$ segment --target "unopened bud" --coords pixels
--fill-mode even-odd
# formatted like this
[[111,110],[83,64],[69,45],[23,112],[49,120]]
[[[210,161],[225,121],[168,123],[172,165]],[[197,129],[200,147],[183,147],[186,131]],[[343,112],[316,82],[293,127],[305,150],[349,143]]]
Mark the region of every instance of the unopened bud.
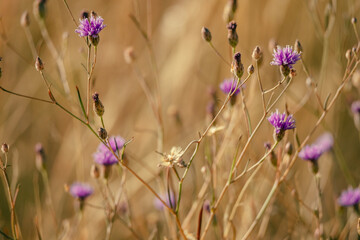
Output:
[[[277,157],[275,153],[273,152],[275,151],[271,151],[268,156],[267,158],[268,158],[271,164],[275,167],[277,166]],[[271,145],[269,142],[266,142],[264,145],[267,151],[270,151],[272,146]]]
[[241,55],[238,51],[234,56],[234,59],[232,65],[232,70],[235,75],[240,79],[242,76],[244,71],[244,67],[241,61]]
[[354,16],[351,20],[352,25],[353,24],[356,24],[357,22],[357,18],[355,17]]
[[101,165],[101,174],[102,178],[106,180],[110,178],[108,177],[110,177],[112,168],[111,165]]
[[3,143],[1,147],[1,149],[4,154],[7,153],[8,153],[9,149],[9,145],[7,143]]
[[98,168],[94,163],[91,167],[90,174],[92,178],[97,179],[100,177],[100,172]]
[[44,65],[40,57],[38,56],[36,59],[35,63],[35,67],[37,71],[42,71],[44,69]]
[[309,161],[310,168],[313,174],[316,175],[318,173],[319,169],[318,161],[316,160],[312,161]]
[[127,47],[124,51],[124,58],[126,63],[130,64],[136,60],[136,56],[134,50],[135,49],[131,46]]
[[99,98],[99,94],[95,92],[92,97],[93,99],[93,109],[96,114],[101,117],[102,115],[103,117],[104,111],[104,107],[102,103]]
[[252,64],[248,67],[248,71],[247,69],[249,75],[250,75],[254,73],[254,66]]
[[89,38],[91,42],[93,45],[94,46],[96,47],[99,43],[100,39],[99,35],[90,35]]
[[108,135],[106,129],[100,127],[98,130],[98,134],[101,139],[105,140],[106,139]]
[[253,51],[252,56],[253,60],[258,61],[262,58],[262,51],[260,47],[258,46],[257,45]]
[[293,68],[291,69],[290,70],[289,76],[292,78],[296,76],[297,74],[296,69]]
[[81,12],[83,13],[80,14],[80,18],[82,19],[86,19],[89,18],[89,12],[85,10]]
[[97,18],[98,16],[98,14],[96,12],[92,11],[91,10],[90,16],[94,18]]
[[290,69],[288,65],[281,65],[280,67],[280,71],[283,76],[286,77],[290,74]]
[[302,52],[303,50],[303,48],[299,40],[297,39],[295,42],[294,46],[294,50],[298,53]]
[[231,47],[235,48],[237,46],[238,42],[238,36],[236,31],[237,25],[235,21],[231,21],[227,26],[228,32],[228,41]]
[[37,143],[35,146],[35,154],[36,152],[35,159],[35,164],[38,171],[41,171],[45,169],[46,158],[44,149],[41,143]]
[[30,19],[28,11],[25,11],[22,15],[20,21],[21,25],[24,27],[28,27],[30,24]]
[[352,52],[349,48],[346,52],[345,56],[348,61],[350,61],[350,60],[352,56]]
[[205,41],[210,42],[211,42],[212,38],[212,37],[211,33],[209,29],[205,27],[202,27],[201,32],[202,37]]
[[292,146],[291,142],[287,142],[287,144],[285,146],[285,153],[288,155],[292,155],[293,151],[293,144]]
[[39,18],[44,19],[46,14],[46,8],[45,3],[46,5],[46,0],[35,0],[33,7],[33,11],[35,16]]

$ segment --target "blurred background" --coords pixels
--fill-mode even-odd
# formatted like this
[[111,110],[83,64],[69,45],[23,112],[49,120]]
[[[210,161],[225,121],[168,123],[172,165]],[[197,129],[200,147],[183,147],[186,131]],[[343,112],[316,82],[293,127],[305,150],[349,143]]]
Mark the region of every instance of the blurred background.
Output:
[[[185,146],[207,127],[210,117],[206,110],[212,99],[211,92],[216,91],[216,109],[220,107],[226,96],[217,88],[223,80],[232,76],[228,65],[224,63],[201,37],[201,29],[204,25],[212,32],[212,44],[228,62],[232,60],[224,17],[225,0],[167,0],[141,0],[67,1],[76,21],[80,18],[82,11],[94,11],[103,18],[106,27],[101,33],[93,79],[93,90],[98,92],[105,107],[104,121],[109,135],[120,135],[127,140],[133,139],[126,149],[129,166],[161,194],[165,183],[164,168],[159,168],[160,156],[156,151],[169,153],[172,146]],[[16,210],[23,239],[37,239],[36,226],[40,228],[44,239],[56,239],[56,230],[71,229],[76,221],[73,198],[64,189],[64,185],[77,181],[88,181],[95,187],[95,194],[88,200],[95,205],[102,205],[101,195],[89,173],[99,141],[86,127],[53,105],[34,101],[0,92],[0,141],[9,144],[10,179],[14,190],[17,183],[21,185],[16,204]],[[258,44],[263,50],[263,59],[260,71],[265,89],[272,88],[281,78],[278,68],[270,65],[274,41],[281,46],[292,45],[299,38],[303,47],[302,56],[312,78],[318,85],[318,92],[323,102],[330,92],[333,96],[342,79],[346,66],[345,52],[357,43],[351,20],[352,16],[359,17],[360,2],[355,0],[334,1],[324,0],[239,0],[234,19],[238,25],[239,43],[236,50],[241,52],[245,70],[252,62],[251,53]],[[65,94],[54,59],[45,42],[33,13],[33,1],[0,1],[1,34],[0,49],[2,75],[0,84],[4,89],[48,100],[47,88],[34,66],[35,60],[26,36],[27,29],[31,33],[36,51],[45,64],[44,74],[51,83],[53,93],[57,100],[81,117],[75,86],[79,87],[82,97],[86,97],[86,44],[75,32],[76,27],[63,1],[51,0],[46,2],[45,24],[53,44],[63,59],[70,88],[70,95]],[[321,126],[315,133],[310,142],[325,131],[332,133],[335,140],[334,150],[319,159],[324,213],[324,231],[329,236],[340,236],[342,223],[347,215],[339,215],[336,200],[341,191],[349,186],[357,187],[359,183],[359,137],[350,108],[351,102],[359,98],[359,79],[352,79]],[[210,161],[216,161],[217,173],[211,187],[207,186],[201,200],[213,201],[213,196],[217,197],[226,180],[240,135],[240,150],[248,138],[241,101],[226,109],[216,124],[226,129],[205,139],[185,181],[180,217],[188,233],[196,233],[198,208],[190,221],[187,216],[207,178],[201,170]],[[306,163],[299,160],[292,171],[289,182],[281,187],[253,237],[264,239],[313,239],[316,226],[313,214],[302,207],[297,210],[297,203],[290,191],[295,188],[302,200],[312,208],[316,207],[316,185]],[[130,212],[133,229],[144,239],[174,239],[169,226],[172,216],[154,207],[154,196],[128,173],[126,185],[127,197],[125,211]],[[294,114],[300,141],[306,137],[322,111],[311,89],[306,86],[306,75],[301,64],[295,65],[297,75],[288,91],[275,107],[284,112],[286,102],[289,112]],[[239,240],[255,217],[274,181],[275,169],[265,161],[261,175],[252,180],[233,221]],[[142,75],[152,92],[156,90],[156,76],[147,43],[132,20],[130,14],[136,18],[150,39],[157,65],[164,132],[164,149],[157,149],[157,122],[137,79],[138,74]],[[88,206],[76,231],[69,239],[104,239],[106,226],[104,211]],[[219,208],[216,215],[217,227],[210,228],[206,239],[220,239],[229,206],[234,203],[248,176],[233,185]],[[253,128],[262,115],[261,99],[256,78],[251,77],[244,91]],[[55,224],[44,184],[35,166],[35,144],[41,142],[44,148],[52,202],[56,218]],[[246,159],[257,160],[265,153],[264,142],[272,140],[272,127],[265,121],[247,152]],[[0,189],[0,230],[10,233],[10,215],[3,188]],[[133,239],[134,237],[125,225],[116,221],[111,239]],[[129,46],[133,47],[136,60],[134,64],[126,64],[123,51]],[[29,11],[30,23],[28,29],[20,25],[20,18],[24,11]],[[109,183],[113,191],[117,191],[121,177],[114,173]],[[101,122],[93,116],[92,124],[96,129],[101,126]],[[183,158],[187,162],[192,153],[188,151]],[[354,232],[356,222],[347,227]],[[294,144],[293,136],[289,134],[288,140]],[[204,223],[210,215],[204,212]],[[175,178],[172,185],[177,189]],[[278,148],[283,149],[285,141]]]

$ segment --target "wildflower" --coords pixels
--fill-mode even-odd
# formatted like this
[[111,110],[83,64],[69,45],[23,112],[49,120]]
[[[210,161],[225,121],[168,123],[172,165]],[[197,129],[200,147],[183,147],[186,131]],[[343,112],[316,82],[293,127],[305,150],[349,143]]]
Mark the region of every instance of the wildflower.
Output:
[[298,156],[303,159],[306,160],[313,161],[313,162],[318,160],[318,159],[322,154],[323,152],[321,148],[317,145],[306,145],[300,152]]
[[[175,209],[176,203],[175,196],[173,192],[171,191],[168,193],[164,194],[160,194],[160,196],[165,202],[168,206],[173,208],[174,209]],[[154,203],[155,208],[159,210],[163,210],[164,208],[164,204],[157,198],[155,198]]]
[[235,96],[240,93],[240,88],[236,88],[237,86],[237,81],[233,79],[225,79],[219,86],[222,91],[226,94],[232,94],[233,92],[233,96]]
[[271,115],[268,119],[268,120],[275,128],[274,133],[274,137],[276,141],[280,141],[283,137],[285,133],[286,130],[294,129],[295,127],[295,120],[293,119],[293,115],[288,115],[287,117],[286,113],[280,114],[278,110],[276,110],[276,112],[271,114]]
[[294,64],[299,60],[300,60],[300,57],[301,53],[295,52],[291,46],[287,46],[284,48],[279,47],[281,46],[277,46],[277,49],[274,49],[273,57],[273,61],[269,64],[273,65],[277,65],[280,66],[282,74],[285,76],[288,76],[290,72],[290,69],[292,69]]
[[181,147],[172,147],[169,154],[161,154],[163,157],[163,162],[159,163],[158,166],[171,167],[173,167],[175,163],[176,164],[180,167],[185,167],[187,166],[185,162],[183,161],[182,156],[184,152],[183,151]]
[[351,206],[355,206],[359,204],[360,200],[360,189],[358,188],[354,189],[350,187],[348,189],[342,192],[340,196],[337,200],[339,204],[340,205],[344,207]]
[[253,51],[252,56],[252,57],[254,61],[259,61],[262,57],[263,54],[261,48],[258,46],[257,45]]
[[104,21],[102,17],[95,15],[97,14],[92,13],[90,17],[91,18],[87,18],[79,19],[80,23],[78,27],[75,31],[75,32],[79,34],[80,37],[89,37],[91,41],[94,46],[98,46],[97,45],[99,41],[99,32],[107,26],[102,22]]
[[[118,163],[118,160],[108,148],[102,143],[98,146],[96,154],[95,152],[93,156],[94,157],[94,161],[100,165],[109,166]],[[110,146],[114,152],[114,153],[118,153],[123,147],[125,143],[125,141],[122,137],[118,136],[114,136],[116,137],[110,137],[109,140]]]
[[84,200],[88,197],[93,193],[93,188],[88,184],[87,183],[75,182],[70,187],[70,191],[69,191],[71,195],[75,198],[79,199],[83,201]]

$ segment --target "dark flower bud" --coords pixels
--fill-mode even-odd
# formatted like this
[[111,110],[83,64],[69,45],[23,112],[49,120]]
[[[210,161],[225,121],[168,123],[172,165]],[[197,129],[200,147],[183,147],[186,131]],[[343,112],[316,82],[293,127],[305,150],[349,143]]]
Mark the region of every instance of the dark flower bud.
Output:
[[285,146],[285,153],[288,155],[292,155],[293,151],[293,144],[292,146],[291,142],[287,142],[287,144]]
[[42,71],[44,69],[44,65],[40,57],[38,56],[36,59],[35,63],[35,67],[37,71]]
[[237,46],[238,42],[238,36],[236,31],[237,25],[235,21],[231,21],[227,26],[228,32],[228,40],[231,47],[235,48]]
[[303,50],[303,48],[299,40],[297,39],[295,42],[294,46],[294,50],[298,53],[302,52]]
[[99,178],[100,174],[100,172],[98,168],[94,163],[91,167],[90,174],[92,178],[97,179]]
[[253,51],[252,56],[253,60],[258,61],[262,58],[262,51],[260,47],[258,46],[257,45]]
[[8,153],[9,149],[9,145],[7,143],[3,143],[1,147],[1,149],[4,154],[7,153]]
[[20,21],[21,25],[24,27],[28,27],[30,24],[30,19],[28,11],[25,11],[22,15]]
[[35,16],[39,18],[44,19],[46,14],[46,8],[45,3],[46,5],[46,0],[35,0],[33,7],[33,11]]
[[309,165],[311,172],[315,175],[318,173],[319,169],[318,161],[316,160],[312,161],[309,161]]
[[41,143],[37,143],[35,146],[35,153],[36,153],[35,157],[35,161],[36,167],[38,170],[39,171],[41,171],[45,169],[46,158],[44,149]]
[[254,73],[254,66],[251,64],[248,68],[248,74],[250,75]]
[[290,76],[292,78],[296,76],[297,74],[296,70],[292,68],[293,69],[290,69],[289,77]]
[[106,129],[100,127],[98,130],[98,134],[101,139],[105,140],[106,139],[108,135]]
[[91,12],[90,16],[94,18],[97,18],[98,16],[98,14],[96,12],[92,11]]
[[355,17],[354,16],[351,20],[352,25],[353,24],[356,24],[357,22],[357,18]]
[[89,18],[89,12],[84,10],[84,12],[83,10],[80,16],[81,19],[85,19]]
[[127,47],[124,51],[124,58],[126,63],[130,64],[136,60],[136,57],[134,52],[134,48],[131,46],[129,47]]
[[209,214],[211,213],[211,205],[209,200],[205,200],[203,206],[204,210]]
[[102,115],[103,117],[104,111],[104,107],[102,103],[99,98],[99,94],[95,92],[92,97],[93,99],[93,109],[96,114],[101,117]]
[[201,31],[202,37],[205,41],[210,42],[211,42],[212,38],[212,37],[211,33],[209,29],[205,27],[202,27]]
[[92,44],[92,45],[96,47],[99,43],[100,39],[99,35],[90,35],[89,38]]
[[244,67],[241,61],[241,55],[238,51],[234,56],[234,59],[232,65],[232,70],[235,75],[240,79],[242,76],[244,71]]

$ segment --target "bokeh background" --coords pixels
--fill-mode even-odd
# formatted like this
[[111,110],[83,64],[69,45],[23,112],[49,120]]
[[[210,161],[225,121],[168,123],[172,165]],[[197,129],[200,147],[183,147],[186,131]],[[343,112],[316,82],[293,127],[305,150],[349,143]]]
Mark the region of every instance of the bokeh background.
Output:
[[[123,52],[129,46],[133,46],[136,57],[136,65],[151,89],[155,91],[155,77],[146,42],[128,15],[133,14],[150,37],[158,67],[164,129],[164,152],[169,152],[172,146],[185,146],[206,128],[209,118],[205,108],[211,99],[210,88],[217,90],[217,105],[221,105],[226,96],[217,88],[222,80],[231,76],[229,68],[201,37],[200,31],[203,25],[210,29],[215,47],[230,62],[231,58],[223,12],[226,1],[214,0],[143,0],[71,1],[67,3],[77,20],[83,10],[93,10],[103,17],[106,27],[101,33],[94,75],[93,90],[99,93],[105,108],[104,122],[110,135],[120,135],[126,139],[134,138],[126,150],[130,166],[159,192],[164,182],[163,169],[157,166],[160,160],[156,143],[156,121],[136,78],[135,69],[124,61]],[[55,239],[55,230],[44,187],[35,165],[35,144],[41,142],[45,149],[52,200],[60,229],[71,228],[76,218],[72,197],[64,190],[64,184],[70,184],[74,181],[89,181],[95,188],[96,184],[89,174],[98,140],[87,128],[54,106],[21,98],[0,92],[0,141],[10,144],[11,183],[14,190],[17,182],[21,186],[15,206],[24,239],[37,239],[35,223],[39,222],[44,239]],[[345,52],[357,42],[350,20],[353,16],[359,17],[360,2],[355,0],[334,1],[316,0],[240,0],[234,19],[238,25],[239,43],[236,50],[241,52],[245,69],[252,63],[251,54],[257,44],[263,49],[262,78],[265,89],[275,85],[281,77],[277,67],[271,65],[271,42],[276,41],[280,46],[291,45],[299,38],[304,49],[302,55],[312,77],[318,83],[320,96],[324,100],[330,92],[332,97],[342,78],[346,65]],[[80,116],[82,112],[77,103],[75,86],[79,86],[84,98],[86,91],[86,73],[82,65],[86,65],[86,44],[74,31],[76,27],[62,0],[51,0],[46,3],[46,26],[57,50],[62,54],[71,91],[70,97],[65,97],[55,62],[44,41],[32,12],[33,1],[4,1],[0,2],[1,31],[0,50],[2,74],[0,85],[11,91],[47,99],[47,90],[39,74],[34,67],[34,59],[19,17],[27,10],[30,14],[30,29],[38,54],[45,64],[45,75],[51,82],[55,98]],[[341,223],[346,216],[339,217],[336,199],[341,191],[351,185],[355,187],[359,184],[359,137],[349,106],[359,95],[355,79],[345,90],[312,140],[325,131],[330,131],[335,139],[335,149],[320,159],[321,186],[323,190],[324,230],[328,235],[340,235]],[[295,185],[301,199],[311,207],[316,207],[316,188],[307,164],[299,159],[290,175],[289,186],[282,187],[267,212],[255,236],[262,239],[283,239],[290,236],[296,239],[313,239],[315,229],[315,220],[312,214],[302,208],[297,212],[295,198],[290,194]],[[217,197],[226,179],[239,137],[243,136],[240,147],[245,143],[246,127],[240,101],[232,110],[226,110],[218,124],[226,127],[232,113],[236,115],[229,135],[224,130],[215,136],[206,138],[184,183],[184,195],[180,219],[185,219],[204,181],[201,168],[206,165],[209,155],[216,156],[218,171],[215,190],[208,187],[203,198],[211,201],[213,191]],[[171,238],[166,215],[154,207],[154,197],[133,177],[129,174],[126,187],[134,228],[145,240],[156,230],[155,239]],[[321,113],[315,97],[306,85],[306,76],[300,64],[296,64],[297,76],[282,100],[277,105],[280,111],[285,111],[285,101],[290,112],[295,113],[299,138],[305,138]],[[265,161],[261,175],[251,182],[234,221],[239,239],[256,215],[274,180],[275,170]],[[103,239],[105,232],[104,211],[88,207],[73,239]],[[246,85],[247,106],[254,126],[261,117],[262,109],[256,77],[252,77]],[[263,142],[272,140],[272,128],[265,122],[251,145],[246,158],[254,160],[260,158],[264,152]],[[246,177],[231,188],[219,208],[218,223],[222,227],[228,204],[233,203],[246,181]],[[0,193],[0,230],[10,232],[10,215],[2,187]],[[111,239],[133,239],[129,230],[116,221]],[[197,212],[186,229],[192,234],[197,230]],[[116,173],[109,184],[115,192],[119,186],[119,177]],[[207,239],[220,239],[219,231],[210,229]],[[98,191],[89,201],[101,206],[101,196]],[[323,30],[329,20],[333,26],[325,38]],[[303,105],[298,105],[308,93],[310,99]],[[99,127],[101,123],[96,119],[92,125]],[[37,190],[41,198],[36,207]],[[355,230],[352,222],[349,229]],[[187,153],[184,160],[191,156]],[[204,213],[204,222],[208,216]]]

